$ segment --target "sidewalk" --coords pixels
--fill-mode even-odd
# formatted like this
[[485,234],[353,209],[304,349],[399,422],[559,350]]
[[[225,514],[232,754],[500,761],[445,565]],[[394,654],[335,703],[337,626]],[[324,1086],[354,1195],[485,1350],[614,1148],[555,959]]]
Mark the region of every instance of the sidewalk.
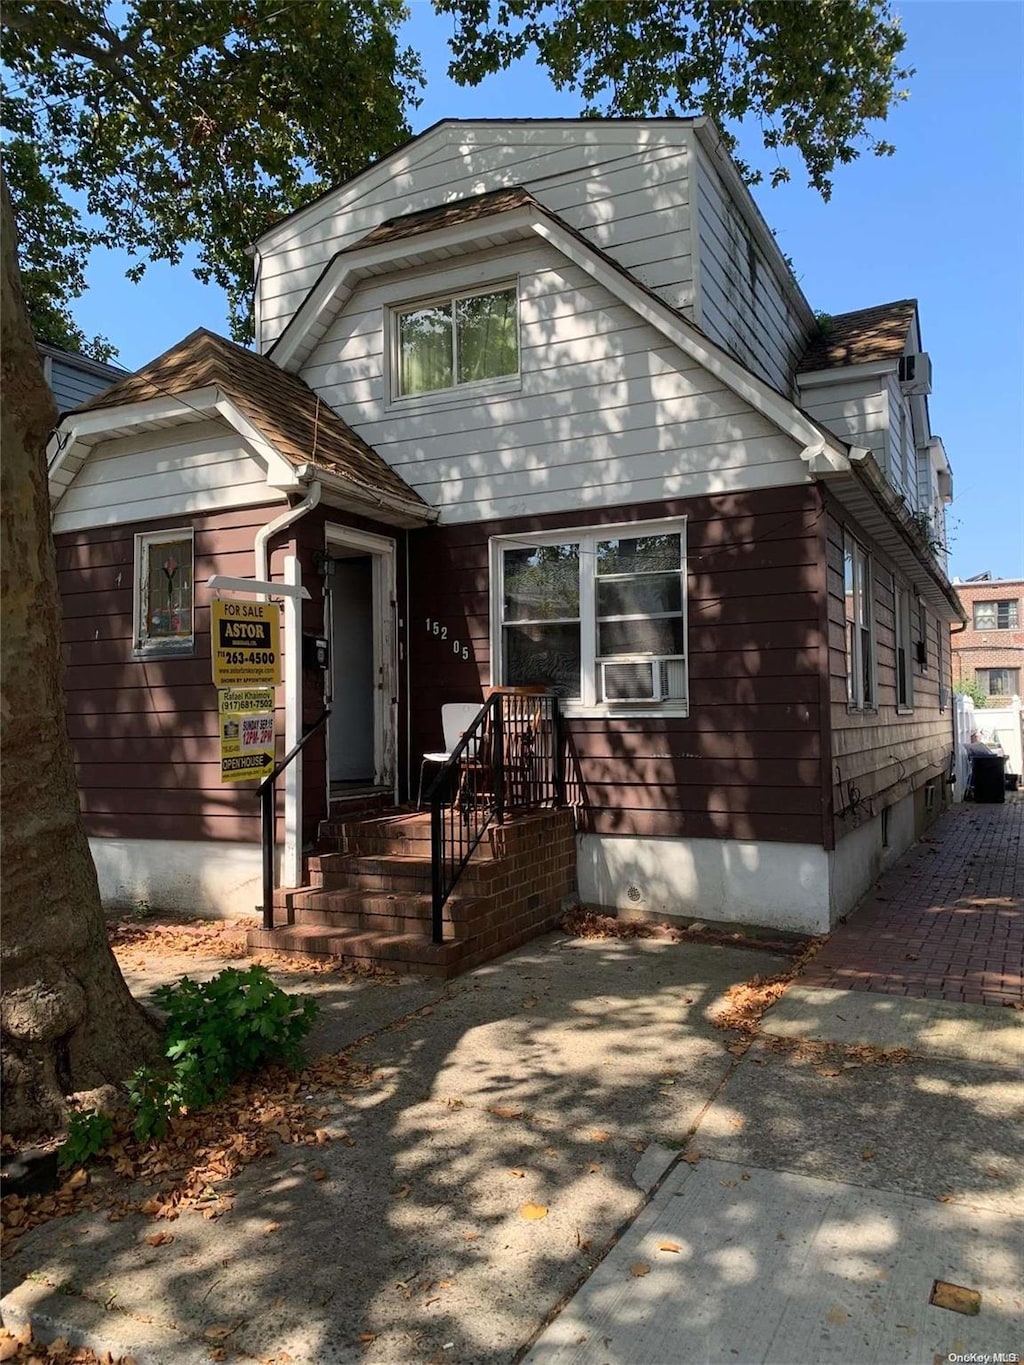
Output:
[[[995,1007],[1020,1000],[1022,897],[1020,837],[1024,805],[955,808],[886,875],[873,897],[843,925],[762,1022],[761,1035],[705,1111],[686,1154],[600,1266],[535,1342],[523,1365],[941,1365],[950,1359],[1020,1359],[1024,1334],[1024,1013]],[[931,1302],[939,1282],[955,1285],[965,1313]]]
[[968,803],[953,807],[932,828],[929,834],[880,879],[872,895],[835,932],[802,976],[805,985],[990,1005],[1024,1005],[1024,793],[1016,793],[999,806]]
[[[574,939],[556,933],[450,984],[313,981],[324,1010],[313,1043],[327,1053],[342,1047],[372,1082],[359,1090],[317,1093],[327,1145],[287,1144],[231,1180],[232,1211],[209,1221],[192,1208],[168,1225],[141,1212],[82,1213],[31,1229],[5,1267],[4,1317],[134,1356],[139,1365],[201,1365],[211,1358],[272,1365],[516,1365],[602,1365],[934,1365],[954,1355],[1019,1352],[1024,1341],[1024,1011],[888,992],[919,923],[984,925],[986,962],[1002,926],[1020,921],[1006,881],[1020,806],[955,810],[885,879],[894,913],[877,945],[892,966],[855,991],[800,979],[768,1012],[752,1047],[713,1026],[728,987],[785,971],[786,960],[763,952],[688,941]],[[858,981],[863,964],[846,965],[870,940],[854,915],[829,943],[823,981]],[[930,1302],[937,1280],[981,1297],[970,1316]],[[949,948],[938,989],[952,992],[968,980]],[[1003,872],[982,872],[980,851],[999,845],[1008,853]],[[955,858],[934,842],[950,831]]]

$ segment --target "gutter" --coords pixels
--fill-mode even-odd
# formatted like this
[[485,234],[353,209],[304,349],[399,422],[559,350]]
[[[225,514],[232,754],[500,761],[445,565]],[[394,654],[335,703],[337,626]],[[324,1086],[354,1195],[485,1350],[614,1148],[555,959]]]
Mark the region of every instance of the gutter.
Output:
[[946,576],[925,550],[904,506],[897,502],[871,451],[864,448],[850,447],[850,469],[856,478],[890,520],[940,590],[945,600],[965,627],[967,619],[954,589]]

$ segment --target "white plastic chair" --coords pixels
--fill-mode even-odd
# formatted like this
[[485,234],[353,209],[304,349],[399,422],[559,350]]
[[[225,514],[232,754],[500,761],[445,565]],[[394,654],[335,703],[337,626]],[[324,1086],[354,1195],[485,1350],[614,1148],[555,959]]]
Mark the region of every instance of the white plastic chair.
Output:
[[[421,810],[425,772],[427,764],[442,765],[447,763],[466,730],[471,724],[481,710],[481,705],[477,703],[444,703],[441,708],[442,729],[445,751],[425,753],[422,760],[418,795],[416,808]],[[476,757],[477,743],[473,742],[467,749],[466,757],[472,759]]]

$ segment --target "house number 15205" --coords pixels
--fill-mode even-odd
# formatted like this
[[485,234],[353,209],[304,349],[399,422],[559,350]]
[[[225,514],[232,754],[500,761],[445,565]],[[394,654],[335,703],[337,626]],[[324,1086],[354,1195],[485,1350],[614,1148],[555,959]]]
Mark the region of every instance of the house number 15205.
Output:
[[[427,617],[426,622],[426,630],[428,634],[447,642],[448,638],[448,628],[437,620]],[[463,644],[457,639],[452,639],[451,644],[453,654],[462,659],[468,661],[470,657],[470,651],[468,645]]]

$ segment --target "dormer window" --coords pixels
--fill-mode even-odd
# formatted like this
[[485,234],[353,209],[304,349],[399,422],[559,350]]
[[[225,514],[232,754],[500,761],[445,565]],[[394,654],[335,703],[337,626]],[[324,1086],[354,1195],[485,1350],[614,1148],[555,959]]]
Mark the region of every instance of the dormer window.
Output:
[[396,358],[396,397],[407,397],[475,385],[498,379],[515,378],[519,372],[518,314],[515,286],[436,298],[393,312]]

